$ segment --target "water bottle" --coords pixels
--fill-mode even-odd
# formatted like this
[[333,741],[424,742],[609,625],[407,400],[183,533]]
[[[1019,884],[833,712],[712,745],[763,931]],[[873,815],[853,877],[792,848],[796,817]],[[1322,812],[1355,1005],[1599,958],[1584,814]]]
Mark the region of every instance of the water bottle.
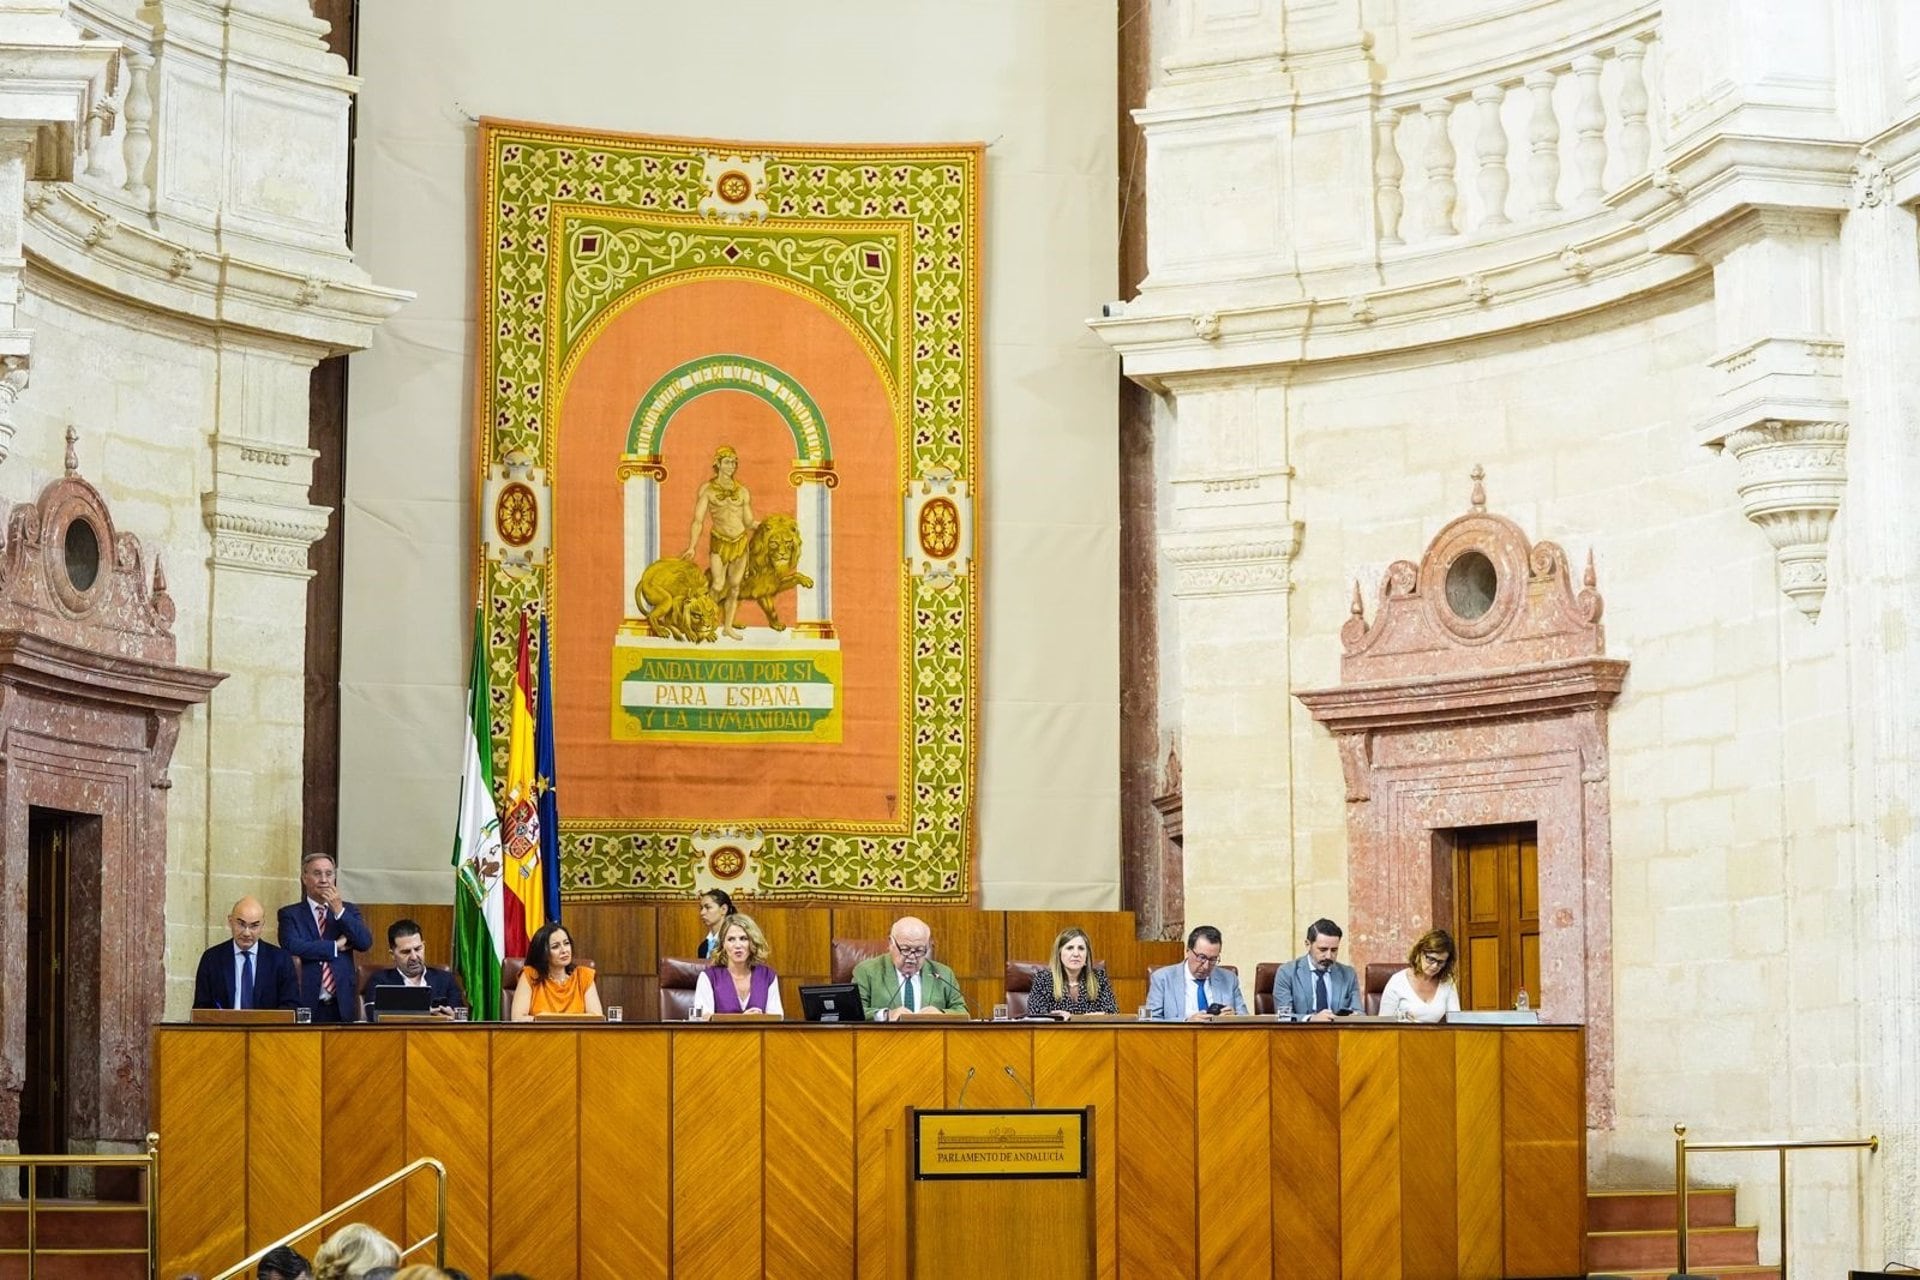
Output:
[[1530,1002],[1529,995],[1525,988],[1519,990],[1515,1001],[1514,1008],[1519,1011],[1527,1011],[1530,1007]]

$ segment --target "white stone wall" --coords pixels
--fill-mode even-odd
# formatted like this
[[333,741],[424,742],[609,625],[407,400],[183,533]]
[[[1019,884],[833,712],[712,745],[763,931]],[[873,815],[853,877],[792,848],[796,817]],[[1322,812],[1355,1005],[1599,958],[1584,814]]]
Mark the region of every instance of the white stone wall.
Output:
[[[1914,929],[1920,874],[1910,803],[1919,730],[1909,609],[1920,575],[1910,496],[1920,477],[1911,369],[1920,298],[1913,203],[1920,194],[1912,16],[1893,3],[1806,5],[1779,23],[1759,0],[1444,5],[1181,1],[1147,109],[1151,276],[1122,314],[1095,323],[1136,378],[1170,397],[1163,541],[1170,571],[1196,570],[1162,643],[1170,726],[1185,742],[1188,917],[1222,923],[1241,966],[1296,954],[1307,922],[1347,911],[1346,801],[1333,741],[1286,692],[1335,684],[1355,578],[1371,615],[1386,565],[1418,556],[1443,523],[1467,510],[1470,468],[1485,465],[1490,507],[1581,561],[1594,550],[1610,654],[1633,664],[1609,719],[1617,1122],[1589,1136],[1593,1176],[1602,1185],[1670,1185],[1675,1121],[1703,1140],[1889,1135],[1882,1156],[1819,1152],[1796,1158],[1793,1268],[1829,1273],[1911,1250],[1920,997]],[[1697,1177],[1744,1184],[1740,1219],[1777,1231],[1770,1160],[1702,1156]]]
[[0,401],[0,498],[26,501],[63,470],[66,428],[77,428],[79,472],[101,490],[118,525],[165,563],[180,663],[227,673],[207,704],[186,712],[168,773],[167,1013],[184,1014],[196,961],[237,898],[251,892],[271,906],[292,895],[301,847],[307,550],[330,516],[309,504],[308,377],[319,358],[364,346],[374,326],[405,297],[372,285],[345,248],[345,125],[354,84],[304,0],[241,0],[217,10],[183,0],[0,4]]
[[471,350],[475,115],[697,137],[845,142],[986,141],[982,552],[985,598],[976,886],[983,906],[1115,908],[1118,904],[1118,487],[1114,359],[1082,324],[1115,291],[1115,15],[1112,0],[990,0],[972,5],[864,0],[789,12],[720,4],[637,7],[623,0],[548,6],[534,24],[509,0],[415,2],[364,6],[355,231],[361,262],[421,294],[352,369],[342,687],[342,838],[358,864],[380,868],[355,881],[355,893],[375,900],[446,901],[473,592]]

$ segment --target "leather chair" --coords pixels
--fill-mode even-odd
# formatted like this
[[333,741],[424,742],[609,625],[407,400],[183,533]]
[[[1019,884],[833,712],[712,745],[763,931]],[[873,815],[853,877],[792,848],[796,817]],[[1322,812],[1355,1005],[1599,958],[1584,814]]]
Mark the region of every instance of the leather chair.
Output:
[[658,973],[660,1017],[662,1022],[687,1020],[691,1018],[698,975],[707,967],[706,961],[695,958],[667,957],[661,959]]
[[1364,982],[1363,1011],[1369,1015],[1378,1015],[1386,985],[1394,974],[1408,967],[1405,963],[1389,962],[1372,962],[1367,965]]
[[1252,1010],[1255,1015],[1273,1017],[1277,1011],[1274,990],[1277,971],[1286,962],[1260,962],[1256,967],[1253,993]]
[[835,938],[832,942],[830,977],[831,983],[842,984],[851,982],[853,969],[862,961],[873,956],[886,954],[890,942],[887,938],[873,939],[857,939]]
[[[1005,971],[1005,993],[1008,1019],[1019,1019],[1026,1016],[1030,994],[1035,977],[1041,972],[1049,968],[1049,962],[1008,961]],[[1108,982],[1105,962],[1095,962],[1093,967],[1103,985]]]

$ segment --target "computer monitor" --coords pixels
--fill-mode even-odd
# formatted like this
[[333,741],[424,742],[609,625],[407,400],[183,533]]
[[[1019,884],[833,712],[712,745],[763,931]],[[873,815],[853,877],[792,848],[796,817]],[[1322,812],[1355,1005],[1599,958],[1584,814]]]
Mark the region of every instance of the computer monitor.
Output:
[[430,989],[425,986],[416,987],[403,984],[383,984],[374,986],[371,1002],[380,1013],[428,1013],[430,1009]]
[[857,987],[852,984],[826,984],[800,987],[800,994],[805,1020],[809,1022],[828,1023],[858,1023],[864,1021],[865,1013]]

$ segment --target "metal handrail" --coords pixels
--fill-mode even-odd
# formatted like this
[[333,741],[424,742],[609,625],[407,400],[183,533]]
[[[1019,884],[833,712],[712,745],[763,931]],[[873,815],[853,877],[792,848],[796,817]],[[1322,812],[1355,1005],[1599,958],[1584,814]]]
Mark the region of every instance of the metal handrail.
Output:
[[1675,1124],[1675,1187],[1677,1222],[1677,1261],[1679,1273],[1688,1272],[1688,1247],[1687,1158],[1689,1152],[1778,1151],[1780,1231],[1780,1280],[1787,1280],[1789,1263],[1788,1252],[1788,1196],[1787,1155],[1791,1150],[1865,1148],[1877,1154],[1880,1140],[1876,1134],[1864,1139],[1762,1140],[1705,1143],[1687,1141],[1685,1124]]
[[436,1229],[434,1233],[402,1249],[402,1258],[429,1244],[435,1245],[435,1265],[444,1269],[447,1207],[445,1166],[436,1158],[424,1157],[415,1160],[300,1227],[263,1247],[234,1265],[216,1274],[211,1280],[230,1280],[241,1275],[275,1249],[287,1245],[324,1226],[388,1188],[402,1182],[414,1173],[427,1168],[433,1169],[436,1179]]
[[[156,1213],[159,1171],[157,1152],[159,1134],[150,1132],[145,1136],[145,1152],[101,1154],[0,1154],[0,1168],[21,1167],[28,1169],[26,1240],[23,1248],[0,1248],[0,1257],[25,1255],[27,1280],[35,1278],[38,1256],[121,1256],[145,1253],[149,1280],[157,1275],[158,1246]],[[129,1167],[146,1170],[144,1203],[140,1206],[145,1218],[147,1243],[144,1249],[113,1247],[41,1249],[37,1244],[37,1215],[40,1210],[37,1184],[39,1168],[46,1167]]]

